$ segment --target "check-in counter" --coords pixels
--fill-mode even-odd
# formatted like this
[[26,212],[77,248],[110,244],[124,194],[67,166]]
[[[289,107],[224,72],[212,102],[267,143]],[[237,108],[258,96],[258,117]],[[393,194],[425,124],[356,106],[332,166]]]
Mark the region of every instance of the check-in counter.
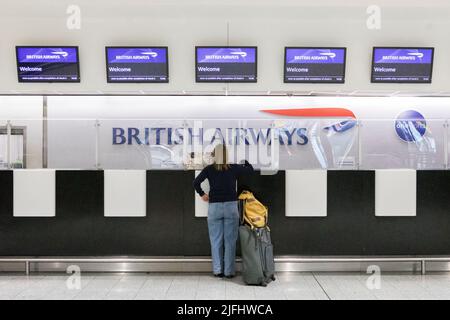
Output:
[[[0,170],[0,255],[67,256],[137,255],[154,256],[205,256],[210,254],[206,220],[208,207],[195,193],[192,186],[196,171],[82,170]],[[239,179],[237,189],[250,188],[261,201],[269,207],[269,219],[276,255],[450,255],[450,196],[450,171],[383,170],[379,171],[295,171],[278,171],[272,175],[261,175],[257,172]]]

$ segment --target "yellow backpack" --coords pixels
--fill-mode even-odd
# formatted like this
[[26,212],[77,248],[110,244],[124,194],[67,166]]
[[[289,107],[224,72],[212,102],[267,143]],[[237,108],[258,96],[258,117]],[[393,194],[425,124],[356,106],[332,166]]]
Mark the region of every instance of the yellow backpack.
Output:
[[261,203],[261,202],[256,199],[252,192],[244,190],[239,196],[239,199],[242,205],[242,213],[243,219],[250,227],[255,228],[263,228],[267,226],[268,216],[268,208]]

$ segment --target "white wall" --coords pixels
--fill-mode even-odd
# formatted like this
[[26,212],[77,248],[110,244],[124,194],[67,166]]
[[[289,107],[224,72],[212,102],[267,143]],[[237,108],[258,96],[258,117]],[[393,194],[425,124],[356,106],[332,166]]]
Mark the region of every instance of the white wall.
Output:
[[[142,0],[2,0],[0,6],[0,60],[2,72],[0,76],[0,93],[40,93],[69,92],[75,93],[128,92],[202,93],[221,92],[226,88],[231,92],[242,92],[313,91],[380,92],[386,91],[425,92],[450,92],[450,66],[447,62],[450,55],[450,43],[447,38],[450,31],[450,2],[446,0],[421,1],[417,0],[317,0],[313,1],[297,0]],[[18,84],[17,77],[14,46],[19,45],[56,45],[80,45],[81,72],[82,82],[78,84]],[[169,46],[170,84],[106,84],[104,49],[105,45],[164,45]],[[348,50],[346,83],[342,85],[306,85],[282,83],[283,47],[296,45],[327,46],[346,46]],[[196,84],[194,80],[194,45],[221,45],[258,45],[258,84]],[[370,84],[370,71],[371,49],[374,45],[387,46],[436,46],[433,84],[409,85]],[[366,26],[366,7],[372,4],[380,5],[382,11],[381,30],[368,30]],[[79,5],[82,12],[81,30],[70,31],[66,27],[66,8],[71,4]]]

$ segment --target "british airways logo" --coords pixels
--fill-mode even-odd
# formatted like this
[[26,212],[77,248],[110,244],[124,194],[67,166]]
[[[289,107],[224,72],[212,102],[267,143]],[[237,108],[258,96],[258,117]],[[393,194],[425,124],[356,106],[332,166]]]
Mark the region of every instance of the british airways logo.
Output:
[[320,52],[322,53],[318,53],[323,56],[327,56],[331,58],[332,59],[336,57],[336,53],[332,52]]
[[64,51],[53,51],[49,54],[27,54],[25,57],[26,59],[31,60],[39,60],[43,59],[50,60],[59,60],[63,58],[63,59],[68,57],[69,53]]
[[[206,129],[202,128],[146,127],[142,128],[134,127],[112,127],[112,145],[178,145],[186,143],[190,145],[197,144],[204,145],[217,143],[217,141],[229,145],[251,145],[264,144],[268,145],[272,144],[272,139],[276,139],[279,144],[288,146],[297,145],[306,145],[309,141],[307,128],[303,127],[257,128],[210,128]],[[331,132],[342,133],[354,128],[357,124],[356,118],[352,111],[344,108],[303,108],[301,109],[270,109],[261,111],[281,116],[294,117],[319,118],[346,118],[331,125],[325,126],[322,130]]]
[[294,60],[311,61],[317,60],[321,61],[325,61],[329,59],[333,59],[336,57],[336,53],[332,52],[321,52],[317,54],[319,55],[298,55],[294,56]]
[[272,145],[272,139],[276,138],[279,145],[304,145],[308,144],[307,128],[279,128],[275,129],[269,128],[214,128],[210,129],[196,128],[146,127],[144,128],[130,127],[112,127],[112,145],[178,145],[186,143],[190,145],[206,145],[218,142],[229,145],[256,145],[260,144],[267,145]]
[[401,113],[397,118],[395,122],[395,129],[398,136],[401,140],[408,142],[416,142],[422,140],[426,132],[427,128],[427,124],[424,116],[420,113],[414,110],[408,110]]
[[328,131],[341,132],[339,133],[344,132],[351,129],[356,126],[357,122],[358,121],[352,120],[348,120],[340,122],[339,122],[330,126],[327,126],[323,128],[324,130]]
[[53,51],[52,54],[56,55],[60,55],[64,58],[66,58],[68,55],[68,53],[64,51]]
[[261,110],[264,112],[281,116],[291,117],[310,118],[346,118],[349,120],[344,120],[323,128],[326,131],[332,131],[340,133],[347,131],[351,129],[357,125],[356,116],[352,111],[345,108],[301,108],[297,109],[275,109]]
[[158,55],[158,53],[156,52],[143,52],[140,54],[147,55],[148,55],[152,57],[152,58],[156,58]]
[[408,55],[413,56],[415,56],[419,58],[419,59],[423,58],[424,54],[420,52],[412,52],[408,53]]
[[242,57],[243,58],[245,58],[247,55],[247,53],[243,51],[233,51],[235,52],[230,52],[230,54],[234,55],[238,55]]

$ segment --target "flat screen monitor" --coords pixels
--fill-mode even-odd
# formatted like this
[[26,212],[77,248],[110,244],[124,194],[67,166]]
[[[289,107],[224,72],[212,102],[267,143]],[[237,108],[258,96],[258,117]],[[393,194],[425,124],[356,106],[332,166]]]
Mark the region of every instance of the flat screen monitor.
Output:
[[16,53],[18,77],[18,82],[80,82],[80,75],[78,47],[72,46],[16,46]]
[[371,81],[373,83],[431,83],[433,62],[434,48],[422,48],[410,47],[406,48],[402,47],[374,47],[373,51]]
[[195,66],[196,70],[196,82],[257,82],[257,47],[196,47],[196,62]]
[[168,47],[106,47],[106,57],[107,79],[107,83],[166,83],[169,81],[168,72]]
[[344,83],[345,79],[346,48],[316,47],[285,47],[285,54],[284,77],[284,83]]

